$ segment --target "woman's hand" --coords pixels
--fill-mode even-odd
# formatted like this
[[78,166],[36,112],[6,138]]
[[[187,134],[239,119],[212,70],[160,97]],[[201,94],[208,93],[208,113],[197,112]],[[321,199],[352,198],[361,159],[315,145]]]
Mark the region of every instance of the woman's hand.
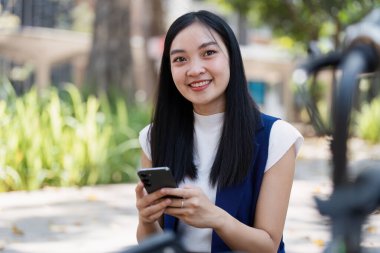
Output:
[[144,187],[142,182],[139,182],[135,188],[136,194],[136,206],[138,210],[140,223],[147,224],[152,224],[156,222],[163,214],[168,205],[172,204],[172,200],[168,198],[163,198],[166,194],[161,191],[157,191],[147,195],[144,191]]
[[182,221],[189,225],[200,228],[214,228],[218,227],[223,220],[221,217],[226,212],[221,209],[212,203],[201,189],[197,187],[187,186],[183,188],[166,188],[160,190],[166,195],[176,196],[179,198],[172,198],[172,203],[166,208],[165,213],[173,216],[178,218]]

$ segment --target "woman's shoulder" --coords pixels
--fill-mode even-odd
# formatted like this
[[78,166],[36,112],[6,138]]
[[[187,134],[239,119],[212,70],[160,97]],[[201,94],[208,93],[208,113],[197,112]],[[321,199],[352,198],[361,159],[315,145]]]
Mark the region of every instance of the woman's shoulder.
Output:
[[142,128],[139,133],[140,137],[142,135],[148,136],[147,135],[151,126],[151,124],[146,125],[144,128]]
[[290,123],[288,121],[281,119],[279,119],[275,121],[272,127],[272,130],[279,131],[283,133],[289,132],[293,132],[294,134],[302,136],[301,134],[296,127],[295,127]]
[[139,134],[139,138],[140,144],[146,143],[150,143],[150,139],[149,135],[150,129],[152,124],[149,124],[147,125],[143,128],[140,130]]
[[270,137],[272,143],[277,143],[277,145],[284,146],[290,146],[291,144],[295,144],[296,149],[297,153],[302,144],[304,139],[302,135],[298,130],[298,129],[288,122],[280,119],[280,120],[275,121],[272,127]]
[[301,133],[292,125],[288,122],[280,119],[275,121],[272,127],[270,134],[268,152],[268,158],[266,166],[265,171],[269,170],[275,163],[281,159],[281,158],[293,144],[295,148],[295,155],[297,156],[303,143],[304,139]]
[[263,120],[264,125],[271,124],[269,123],[273,124],[272,127],[272,132],[274,128],[275,129],[278,129],[284,131],[289,131],[297,133],[299,133],[299,135],[301,135],[297,129],[291,124],[285,120],[282,119],[278,117],[266,114],[261,112],[260,114],[261,118],[262,122]]
[[280,121],[280,118],[266,114],[262,112],[260,112],[260,122],[261,120],[260,125],[261,123],[264,127],[267,126],[274,124],[274,122],[278,121],[279,119]]
[[146,126],[139,132],[139,142],[140,144],[142,149],[147,157],[151,160],[150,140],[150,138],[148,137],[149,131],[151,124],[150,124]]

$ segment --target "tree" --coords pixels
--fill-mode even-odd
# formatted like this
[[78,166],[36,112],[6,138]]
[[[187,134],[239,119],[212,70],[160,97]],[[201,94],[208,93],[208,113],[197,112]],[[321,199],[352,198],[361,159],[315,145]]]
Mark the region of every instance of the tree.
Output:
[[128,102],[133,103],[137,100],[144,101],[152,96],[153,85],[156,81],[155,65],[147,55],[147,42],[150,37],[163,34],[163,10],[161,0],[146,0],[142,1],[122,0],[107,0],[105,1],[97,0],[95,7],[95,19],[93,31],[93,44],[89,60],[87,84],[90,88],[90,91],[103,92],[122,92],[126,94],[126,98]]
[[132,27],[132,33],[133,37],[138,39],[133,49],[134,61],[134,73],[136,77],[135,80],[137,84],[138,94],[136,97],[137,101],[143,102],[146,101],[150,101],[154,93],[156,87],[158,74],[157,71],[157,64],[156,59],[152,59],[150,43],[152,38],[161,36],[165,33],[164,24],[164,13],[161,0],[140,0],[138,1],[133,1],[132,7],[133,7],[132,19],[134,20],[134,24]]
[[[358,21],[368,13],[375,5],[380,3],[380,0],[318,0],[273,0],[269,1],[263,0],[256,0],[256,4],[254,13],[259,16],[263,23],[269,24],[278,35],[287,35],[298,41],[303,42],[305,46],[308,42],[319,39],[321,35],[328,35],[332,36],[335,47],[339,47],[340,43],[340,35],[344,28],[348,25]],[[324,29],[329,23],[334,29],[325,33]]]
[[[322,36],[331,36],[333,40],[335,47],[339,47],[340,43],[340,35],[346,26],[358,21],[377,5],[380,4],[380,0],[347,0],[343,1],[339,0],[273,0],[269,1],[265,0],[233,0],[229,1],[223,0],[212,0],[212,1],[228,6],[242,18],[244,24],[247,20],[251,20],[260,21],[260,24],[253,24],[254,26],[261,25],[269,25],[275,33],[280,36],[287,36],[306,45],[311,41],[317,40]],[[239,28],[239,38],[244,32],[245,28],[242,24]]]
[[135,84],[133,74],[133,66],[130,42],[130,0],[109,0],[105,1],[97,0],[95,6],[95,17],[93,33],[93,45],[90,54],[89,60],[87,84],[90,90],[98,92],[110,92],[121,91],[125,92],[128,100],[134,102]]
[[223,0],[215,0],[213,1],[223,5],[224,5],[232,9],[232,10],[237,12],[238,18],[238,35],[237,35],[239,43],[245,45],[248,41],[248,37],[247,33],[248,29],[248,15],[249,11],[253,8],[253,5],[255,1],[251,0],[231,0],[227,1]]

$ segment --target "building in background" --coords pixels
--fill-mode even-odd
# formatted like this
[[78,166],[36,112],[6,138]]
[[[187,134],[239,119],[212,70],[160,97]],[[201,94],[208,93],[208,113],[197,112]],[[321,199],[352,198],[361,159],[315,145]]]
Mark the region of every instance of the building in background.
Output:
[[[91,12],[91,6],[92,0],[62,1],[40,0],[20,0],[16,1],[8,0],[1,0],[1,17],[8,16],[19,20],[12,28],[4,18],[0,20],[0,75],[7,76],[17,91],[22,92],[28,90],[32,85],[36,84],[41,88],[51,85],[60,86],[67,82],[76,83],[82,82],[85,69],[86,59],[90,45],[90,34],[73,31],[77,22],[74,14],[76,10],[85,4],[88,6],[88,12]],[[86,17],[86,12],[81,14]]]

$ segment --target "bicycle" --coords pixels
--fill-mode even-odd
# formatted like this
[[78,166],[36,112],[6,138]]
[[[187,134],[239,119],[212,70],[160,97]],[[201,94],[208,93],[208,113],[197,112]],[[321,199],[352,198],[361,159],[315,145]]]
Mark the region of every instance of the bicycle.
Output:
[[[319,134],[331,135],[331,147],[333,170],[332,178],[333,186],[333,192],[327,201],[316,197],[317,208],[321,214],[330,217],[332,239],[325,249],[325,253],[361,253],[362,226],[368,216],[380,206],[380,166],[371,165],[360,173],[354,180],[350,180],[348,175],[347,146],[349,135],[350,118],[354,100],[361,75],[379,71],[380,67],[380,9],[375,9],[359,23],[348,27],[345,41],[346,47],[342,50],[319,56],[311,55],[303,65],[294,72],[293,79],[302,95],[308,113],[315,129]],[[307,83],[311,76],[315,77],[319,71],[328,68],[333,68],[334,73],[336,69],[341,70],[341,76],[337,83],[333,85],[331,128],[325,125],[315,103],[310,96],[307,90]]]

